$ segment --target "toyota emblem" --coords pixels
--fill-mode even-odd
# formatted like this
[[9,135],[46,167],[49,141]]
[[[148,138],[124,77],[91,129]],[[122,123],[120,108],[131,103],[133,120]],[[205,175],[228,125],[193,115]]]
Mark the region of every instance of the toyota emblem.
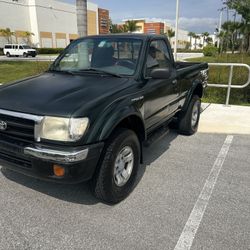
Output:
[[0,121],[0,129],[1,131],[5,131],[7,128],[7,123],[3,121]]

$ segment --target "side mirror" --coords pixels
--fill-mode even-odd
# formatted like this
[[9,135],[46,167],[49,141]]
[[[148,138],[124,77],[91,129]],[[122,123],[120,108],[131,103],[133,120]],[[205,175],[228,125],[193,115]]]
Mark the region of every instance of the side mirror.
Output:
[[171,75],[171,70],[168,68],[156,68],[158,69],[153,69],[151,73],[151,77],[154,79],[169,79]]

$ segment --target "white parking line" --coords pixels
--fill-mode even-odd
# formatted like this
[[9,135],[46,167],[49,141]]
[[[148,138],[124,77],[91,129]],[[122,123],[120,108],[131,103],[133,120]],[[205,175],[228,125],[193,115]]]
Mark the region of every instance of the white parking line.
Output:
[[190,215],[187,222],[177,243],[174,250],[188,250],[191,248],[193,241],[202,219],[211,196],[222,167],[225,160],[228,152],[233,140],[233,136],[229,135],[226,139],[222,147],[218,156],[215,161],[210,173],[200,194]]

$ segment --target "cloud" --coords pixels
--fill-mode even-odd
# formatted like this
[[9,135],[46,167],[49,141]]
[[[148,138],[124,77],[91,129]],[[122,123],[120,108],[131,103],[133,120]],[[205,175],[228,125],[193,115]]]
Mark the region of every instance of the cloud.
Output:
[[212,33],[214,32],[216,28],[218,23],[218,19],[216,18],[189,18],[181,17],[180,20],[179,25],[180,23],[180,28],[190,31],[193,31],[197,33],[200,33],[208,31],[208,32]]
[[[208,32],[212,34],[215,30],[217,26],[218,20],[219,19],[213,18],[192,18],[180,17],[179,21],[179,25],[180,29],[181,29],[198,33]],[[153,18],[144,18],[149,22],[166,22],[166,23],[171,25],[174,29],[175,25],[175,19],[171,19]]]

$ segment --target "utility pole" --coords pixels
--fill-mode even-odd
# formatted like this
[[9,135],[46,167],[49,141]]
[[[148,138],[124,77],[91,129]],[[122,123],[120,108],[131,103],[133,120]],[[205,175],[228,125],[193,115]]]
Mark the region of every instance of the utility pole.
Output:
[[178,43],[178,39],[179,23],[179,0],[176,0],[176,16],[175,31],[175,38],[174,53],[174,57],[177,62],[177,53]]
[[[218,30],[218,34],[222,33],[221,32],[222,24],[223,12],[225,8],[226,7],[219,9],[220,13],[219,24]],[[220,46],[220,39],[219,37],[217,44],[217,48],[221,47]]]

